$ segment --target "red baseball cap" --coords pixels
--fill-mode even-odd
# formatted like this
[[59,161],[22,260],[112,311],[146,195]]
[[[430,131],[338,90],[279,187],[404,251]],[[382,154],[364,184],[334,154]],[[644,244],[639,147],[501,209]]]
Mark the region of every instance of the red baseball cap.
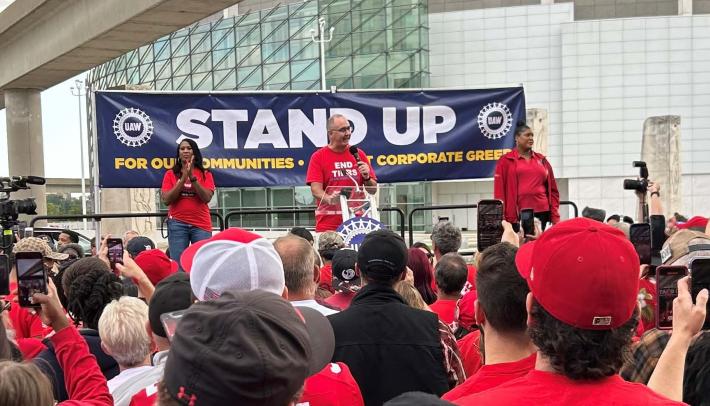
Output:
[[319,372],[306,379],[303,393],[297,404],[307,404],[310,406],[357,406],[363,405],[363,400],[360,389],[358,385],[346,364],[340,362],[328,364]]
[[677,226],[680,229],[701,229],[704,231],[706,227],[708,222],[708,218],[703,217],[699,216],[694,216],[684,223],[678,223]]
[[151,249],[140,252],[134,260],[139,267],[143,270],[148,278],[155,287],[161,280],[178,271],[178,266],[177,262],[173,261],[160,249]]
[[606,330],[619,327],[630,319],[637,304],[640,265],[637,253],[622,231],[602,223],[584,218],[576,218],[559,223],[541,235],[537,241],[523,245],[515,256],[518,270],[527,281],[534,298],[548,312],[557,319],[576,328],[595,330]]

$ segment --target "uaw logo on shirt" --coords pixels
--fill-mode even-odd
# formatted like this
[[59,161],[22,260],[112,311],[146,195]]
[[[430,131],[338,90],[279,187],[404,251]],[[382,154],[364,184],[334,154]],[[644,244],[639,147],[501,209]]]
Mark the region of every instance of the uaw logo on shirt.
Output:
[[493,140],[501,138],[507,134],[512,127],[512,114],[506,104],[495,102],[494,103],[490,103],[483,107],[479,113],[477,120],[480,131],[485,137]]
[[362,243],[366,235],[372,231],[386,228],[386,225],[378,221],[368,217],[354,217],[342,223],[336,230],[343,238],[345,245],[350,248],[357,251],[359,247]]
[[124,108],[114,117],[113,126],[114,133],[119,141],[125,145],[132,147],[138,147],[147,143],[150,139],[154,130],[152,121],[148,115],[139,109],[133,108]]

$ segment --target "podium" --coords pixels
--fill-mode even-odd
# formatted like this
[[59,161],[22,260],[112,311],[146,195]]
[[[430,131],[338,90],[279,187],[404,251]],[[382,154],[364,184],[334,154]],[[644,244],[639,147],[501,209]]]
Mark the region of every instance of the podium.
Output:
[[378,186],[369,187],[352,185],[354,186],[330,186],[326,187],[324,196],[318,203],[315,213],[318,215],[340,215],[343,223],[355,217],[365,217],[380,221],[380,213],[378,209],[378,198],[381,188]]

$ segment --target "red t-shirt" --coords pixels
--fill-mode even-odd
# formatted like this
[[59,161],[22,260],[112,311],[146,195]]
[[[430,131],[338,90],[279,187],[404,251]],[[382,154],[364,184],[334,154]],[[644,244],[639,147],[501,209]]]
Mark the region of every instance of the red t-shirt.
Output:
[[480,330],[474,330],[456,342],[457,343],[462,360],[463,366],[467,376],[472,376],[481,368],[482,364],[480,345]]
[[343,310],[347,309],[349,307],[352,300],[356,294],[355,292],[351,292],[338,292],[327,298],[325,300],[326,303],[333,306]]
[[440,320],[449,325],[451,325],[455,319],[456,305],[458,300],[448,299],[438,299],[428,307],[438,315]]
[[473,375],[466,379],[464,383],[456,387],[442,396],[442,399],[452,402],[460,398],[487,390],[498,386],[511,380],[521,377],[525,375],[534,369],[536,360],[536,352],[531,355],[517,361],[488,365],[484,365]]
[[[313,153],[310,160],[306,177],[306,183],[309,185],[314,182],[321,183],[326,193],[331,193],[327,188],[330,186],[354,186],[354,179],[358,185],[363,185],[363,180],[359,172],[355,158],[349,151],[349,147],[342,152],[335,152],[327,146],[326,146]],[[315,232],[335,231],[342,222],[342,214],[320,214],[316,213],[316,223]],[[358,153],[360,160],[368,164],[371,178],[375,180],[377,179],[369,160],[363,151],[358,148]]]
[[[29,338],[33,338],[41,340],[47,335],[52,332],[52,328],[43,324],[39,315],[34,309],[21,307],[18,303],[14,303],[9,312],[9,317],[17,339]],[[16,282],[10,282],[10,292],[16,291],[18,287]],[[16,296],[11,294],[6,296],[5,301],[12,301]]]
[[346,364],[340,362],[327,364],[325,368],[318,373],[306,379],[303,394],[296,404],[312,406],[358,406],[365,405],[359,387]]
[[518,207],[522,209],[532,208],[535,212],[545,212],[550,210],[550,205],[548,200],[546,183],[548,175],[547,170],[541,160],[536,159],[534,154],[530,160],[525,159],[520,155],[516,161],[516,172],[518,183]]
[[[189,224],[207,231],[212,231],[212,224],[208,204],[202,201],[194,189],[189,179],[185,183],[178,199],[169,205],[169,209],[168,216],[184,223]],[[212,174],[208,170],[203,173],[198,168],[193,168],[192,176],[197,178],[199,183],[205,188],[214,191],[215,186]],[[161,189],[164,193],[170,190],[176,185],[178,179],[171,169],[165,173]]]
[[320,272],[319,287],[327,290],[334,294],[334,290],[332,286],[332,265],[333,264],[329,263],[324,265],[320,268]]
[[496,405],[569,405],[596,406],[600,404],[627,405],[684,405],[683,403],[670,400],[654,392],[644,384],[626,382],[618,374],[596,381],[575,381],[559,374],[533,370],[526,375],[486,391],[460,398],[453,403],[460,405]]

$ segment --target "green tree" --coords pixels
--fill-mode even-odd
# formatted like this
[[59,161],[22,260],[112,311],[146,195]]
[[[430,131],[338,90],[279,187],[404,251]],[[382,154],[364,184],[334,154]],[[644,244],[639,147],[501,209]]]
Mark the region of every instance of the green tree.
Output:
[[69,195],[59,194],[47,194],[46,198],[47,200],[47,214],[51,216],[54,215],[78,215],[82,214],[82,210],[81,199],[73,198]]

